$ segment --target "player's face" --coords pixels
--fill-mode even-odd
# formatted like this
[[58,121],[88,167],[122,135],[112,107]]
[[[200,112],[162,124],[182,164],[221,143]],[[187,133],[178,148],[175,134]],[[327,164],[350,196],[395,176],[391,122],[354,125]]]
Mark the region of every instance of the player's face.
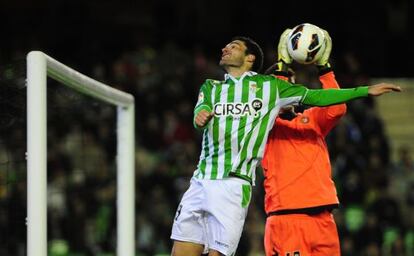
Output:
[[223,67],[240,67],[244,65],[246,61],[246,48],[245,43],[239,40],[235,40],[226,45],[222,50],[222,54],[221,59],[219,64]]

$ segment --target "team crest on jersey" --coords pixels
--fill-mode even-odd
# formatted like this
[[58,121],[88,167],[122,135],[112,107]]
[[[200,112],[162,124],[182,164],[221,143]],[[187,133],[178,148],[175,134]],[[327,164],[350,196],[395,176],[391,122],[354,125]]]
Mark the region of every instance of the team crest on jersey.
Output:
[[303,123],[305,124],[309,123],[309,118],[306,116],[302,116],[300,120],[302,124]]
[[254,94],[255,93],[259,90],[261,89],[257,86],[257,85],[256,83],[253,83],[249,85],[250,92],[251,90]]
[[247,103],[236,102],[234,103],[216,103],[214,106],[214,112],[215,116],[231,116],[235,118],[239,118],[245,116],[251,116],[258,117],[263,106],[263,103],[261,99],[257,98]]

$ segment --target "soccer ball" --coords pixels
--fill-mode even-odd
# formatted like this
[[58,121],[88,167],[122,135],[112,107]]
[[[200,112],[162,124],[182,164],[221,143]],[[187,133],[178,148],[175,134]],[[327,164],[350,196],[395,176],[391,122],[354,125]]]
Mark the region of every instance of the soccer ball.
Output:
[[310,64],[316,62],[322,55],[326,47],[325,36],[322,30],[318,26],[308,23],[304,23],[296,26],[291,31],[288,36],[287,44],[288,52],[294,61],[303,64]]

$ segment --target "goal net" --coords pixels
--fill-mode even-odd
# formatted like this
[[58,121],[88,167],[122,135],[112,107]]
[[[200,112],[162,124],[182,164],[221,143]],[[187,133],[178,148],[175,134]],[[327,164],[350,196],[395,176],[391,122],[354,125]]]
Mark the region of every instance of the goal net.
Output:
[[26,210],[26,161],[25,157],[26,147],[26,122],[25,118],[26,108],[25,66],[26,62],[20,60],[0,66],[0,231],[0,255],[23,255],[25,252],[25,236],[26,228],[25,224]]
[[[18,241],[25,244],[24,252],[28,255],[56,255],[65,251],[83,253],[96,255],[108,252],[118,255],[135,255],[134,236],[135,231],[134,212],[134,100],[133,96],[97,81],[84,75],[41,52],[31,52],[27,55],[26,66],[27,72],[21,80],[8,82],[9,86],[2,85],[2,108],[1,112],[2,126],[0,146],[0,192],[4,190],[6,195],[0,203],[7,204],[8,212],[0,212],[0,226],[2,217],[16,222],[8,225],[7,230],[11,231],[26,224],[26,241]],[[9,238],[3,237],[10,248],[3,248],[4,252],[22,256],[22,248],[15,245],[19,237]],[[98,238],[108,233],[109,228],[113,230],[114,237]],[[106,240],[107,246],[95,246],[99,241]],[[19,204],[18,199],[26,204],[19,208],[10,206]],[[18,195],[23,198],[12,198],[6,194]],[[76,242],[83,244],[77,247]],[[16,104],[16,96],[20,102]],[[86,248],[90,251],[81,251]],[[13,191],[20,190],[18,194]]]

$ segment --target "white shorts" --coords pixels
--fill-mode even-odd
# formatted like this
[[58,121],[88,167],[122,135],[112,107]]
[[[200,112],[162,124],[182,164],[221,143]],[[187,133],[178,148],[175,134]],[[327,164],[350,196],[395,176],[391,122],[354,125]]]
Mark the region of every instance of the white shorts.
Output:
[[241,236],[251,197],[251,186],[249,182],[241,179],[232,177],[219,180],[210,180],[198,179],[193,177],[190,182],[190,186],[183,196],[177,210],[172,229],[171,239],[181,241],[191,242],[204,245],[204,253],[206,253],[211,249],[218,251],[225,255],[231,255],[235,253]]

